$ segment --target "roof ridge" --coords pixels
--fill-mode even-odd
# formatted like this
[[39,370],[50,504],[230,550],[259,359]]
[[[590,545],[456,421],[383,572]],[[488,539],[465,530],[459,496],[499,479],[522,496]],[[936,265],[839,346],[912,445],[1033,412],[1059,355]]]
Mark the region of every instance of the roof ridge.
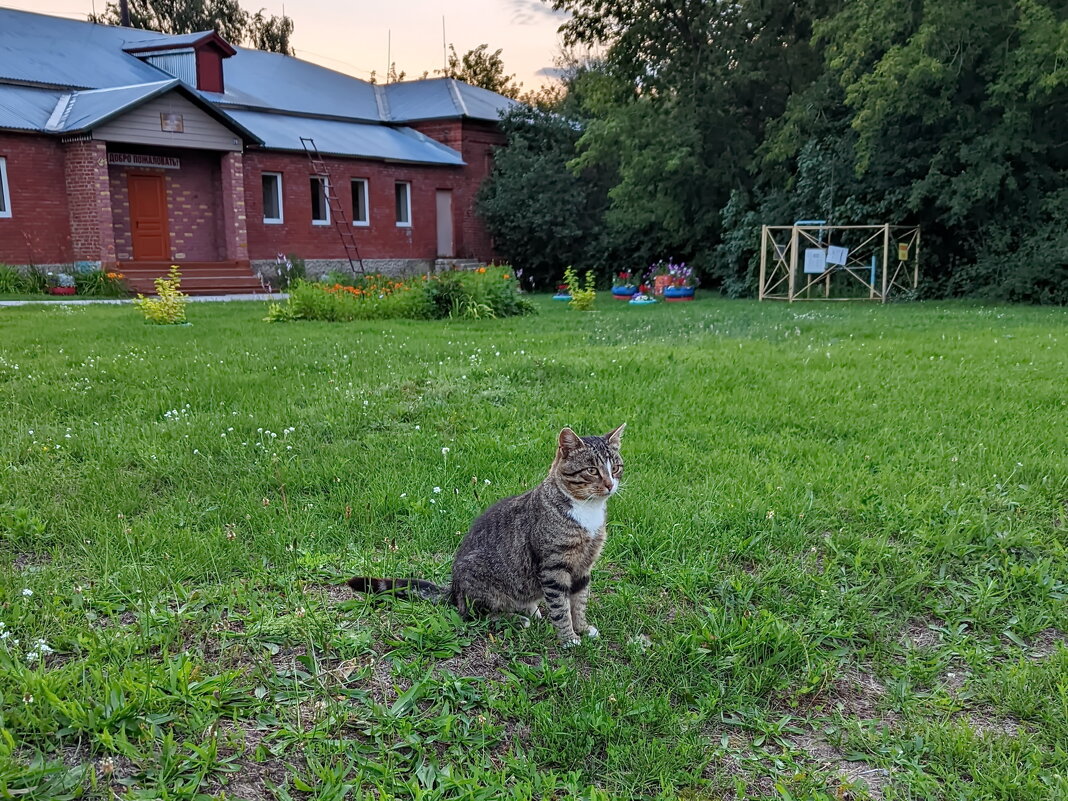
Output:
[[378,84],[373,84],[374,92],[380,118],[384,122],[388,122],[392,121],[391,113],[386,87]]
[[470,116],[468,109],[460,91],[456,84],[458,82],[453,78],[448,78],[448,86],[453,100],[462,116],[466,117]]
[[72,101],[74,93],[64,93],[58,100],[48,120],[45,125],[45,130],[52,131],[57,131],[61,130],[72,106]]

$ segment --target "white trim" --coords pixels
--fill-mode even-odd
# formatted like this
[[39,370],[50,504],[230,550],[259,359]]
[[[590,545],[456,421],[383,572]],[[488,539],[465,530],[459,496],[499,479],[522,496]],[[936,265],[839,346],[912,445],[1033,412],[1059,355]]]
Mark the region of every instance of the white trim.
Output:
[[[310,175],[310,182],[318,181],[322,183],[322,197],[323,209],[325,213],[325,219],[316,219],[312,216],[312,226],[326,226],[331,225],[329,197],[329,178],[321,175]],[[314,206],[311,207],[312,214],[314,215]],[[311,188],[309,183],[309,189]]]
[[395,181],[394,211],[396,215],[396,192],[398,186],[405,186],[407,190],[406,193],[406,211],[407,221],[396,220],[396,227],[412,227],[412,183],[409,181]]
[[12,216],[9,186],[6,168],[6,157],[0,156],[0,201],[2,201],[2,209],[0,209],[0,218],[11,218]]
[[272,176],[276,178],[276,197],[278,213],[278,217],[274,218],[266,216],[266,210],[264,208],[263,223],[273,225],[280,224],[284,224],[283,191],[282,186],[283,178],[281,172],[267,171],[261,172],[261,193],[262,191],[263,179],[268,176]]
[[369,186],[369,178],[354,177],[356,178],[350,178],[350,194],[352,186],[355,182],[362,182],[362,188],[363,205],[366,218],[362,220],[356,220],[356,206],[353,204],[352,222],[353,226],[364,227],[370,227]]

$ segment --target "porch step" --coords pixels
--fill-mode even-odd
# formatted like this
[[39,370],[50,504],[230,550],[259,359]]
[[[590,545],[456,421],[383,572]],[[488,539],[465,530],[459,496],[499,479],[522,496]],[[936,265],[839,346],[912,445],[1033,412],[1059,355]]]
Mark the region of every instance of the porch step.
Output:
[[182,291],[190,295],[246,294],[263,292],[264,288],[258,277],[253,274],[247,263],[235,261],[218,262],[119,262],[118,271],[124,274],[127,286],[135,293],[153,294],[155,290],[154,279],[167,275],[172,264],[176,263],[180,270]]

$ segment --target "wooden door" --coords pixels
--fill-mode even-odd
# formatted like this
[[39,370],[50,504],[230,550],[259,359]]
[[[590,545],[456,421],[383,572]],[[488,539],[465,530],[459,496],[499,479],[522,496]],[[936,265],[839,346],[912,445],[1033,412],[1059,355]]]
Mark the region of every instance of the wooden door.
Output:
[[437,229],[437,255],[442,258],[455,258],[455,253],[453,231],[452,194],[451,190],[437,190],[436,195]]
[[128,176],[128,183],[133,259],[145,261],[167,261],[171,258],[167,218],[167,209],[164,179],[162,175],[132,174]]

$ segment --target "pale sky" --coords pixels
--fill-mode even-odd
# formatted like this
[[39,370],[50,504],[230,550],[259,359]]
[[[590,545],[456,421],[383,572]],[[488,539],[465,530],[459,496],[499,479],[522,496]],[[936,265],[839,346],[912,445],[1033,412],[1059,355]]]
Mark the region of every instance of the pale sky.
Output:
[[[365,79],[376,69],[382,81],[388,66],[387,51],[408,80],[442,67],[442,19],[444,15],[446,42],[454,44],[459,55],[485,42],[494,50],[501,48],[505,69],[528,89],[535,89],[548,81],[539,71],[552,68],[561,40],[556,31],[564,18],[539,0],[376,0],[287,0],[241,0],[245,10],[266,9],[268,13],[280,14],[284,8],[295,24],[293,43],[297,57]],[[95,9],[102,12],[107,0],[0,0],[1,6],[79,19]]]

